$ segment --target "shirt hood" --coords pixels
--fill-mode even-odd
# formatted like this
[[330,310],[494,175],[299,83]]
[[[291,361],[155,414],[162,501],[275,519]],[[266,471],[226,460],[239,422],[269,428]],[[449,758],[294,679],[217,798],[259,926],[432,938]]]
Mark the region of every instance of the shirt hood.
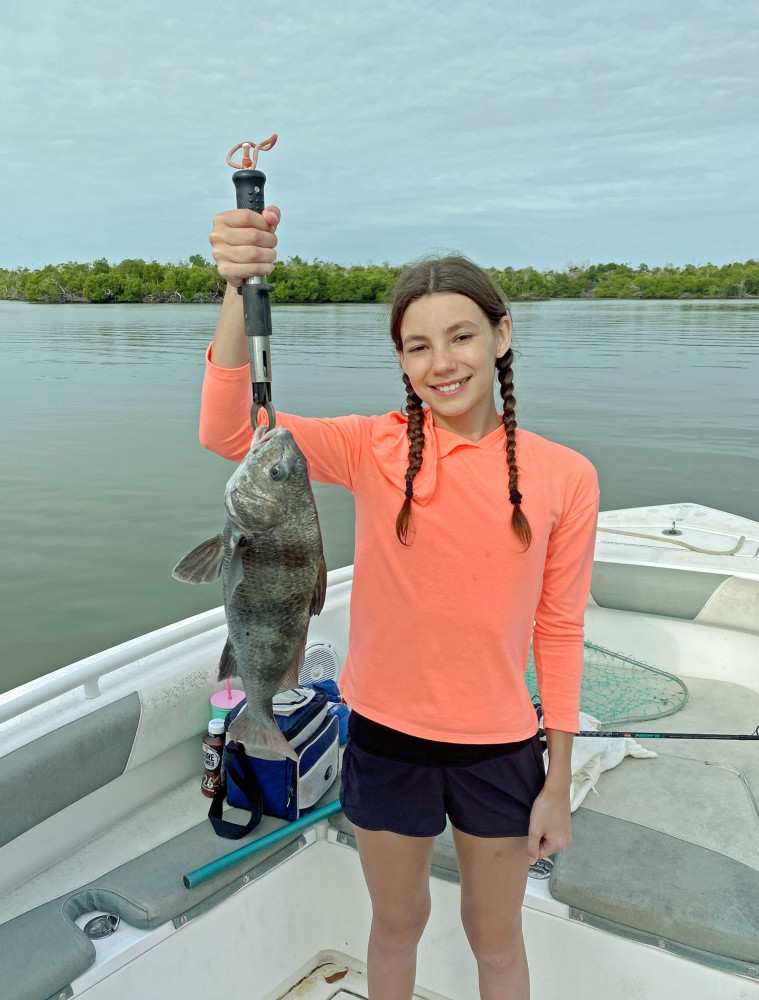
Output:
[[[414,480],[414,490],[413,501],[423,506],[429,502],[434,494],[438,460],[446,456],[459,447],[504,451],[504,428],[498,428],[475,443],[449,431],[435,427],[430,410],[425,407],[423,422],[424,440],[422,465]],[[390,483],[398,489],[402,497],[405,493],[409,444],[407,432],[408,419],[405,414],[395,411],[374,418],[371,439],[371,449],[378,466]]]

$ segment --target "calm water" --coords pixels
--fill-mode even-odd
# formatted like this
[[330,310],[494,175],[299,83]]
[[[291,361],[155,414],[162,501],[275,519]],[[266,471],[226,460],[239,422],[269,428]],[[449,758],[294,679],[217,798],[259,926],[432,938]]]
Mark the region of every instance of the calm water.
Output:
[[[221,603],[221,584],[196,588],[173,581],[170,568],[193,546],[221,529],[223,488],[233,465],[199,447],[197,423],[204,354],[219,312],[216,306],[43,306],[0,301],[3,364],[0,379],[0,466],[2,470],[0,616],[0,691],[119,642]],[[554,301],[514,306],[518,419],[521,425],[585,453],[599,469],[603,508],[692,500],[759,520],[759,302],[635,302]],[[381,306],[276,307],[274,313],[274,397],[278,408],[308,415],[371,414],[399,407],[405,399]],[[329,568],[352,562],[352,498],[340,488],[316,486]]]

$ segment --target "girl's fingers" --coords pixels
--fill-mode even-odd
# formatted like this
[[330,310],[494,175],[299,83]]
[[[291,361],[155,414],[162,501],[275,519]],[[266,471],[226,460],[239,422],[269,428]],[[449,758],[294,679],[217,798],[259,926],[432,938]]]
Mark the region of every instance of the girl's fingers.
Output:
[[214,219],[214,229],[218,224],[237,228],[256,228],[271,232],[280,222],[280,210],[275,206],[267,206],[263,211],[263,215],[248,209],[241,209],[229,210],[218,214]]
[[270,228],[269,224],[260,214],[248,209],[243,209],[239,208],[225,211],[215,216],[214,221],[214,225],[218,224],[234,227],[250,227],[269,230]]
[[266,275],[271,273],[276,255],[274,251],[257,248],[230,248],[237,252],[233,254],[220,252],[214,247],[213,255],[220,275],[234,284],[238,284],[246,278],[258,275]]
[[275,229],[280,222],[281,214],[279,209],[275,206],[267,206],[262,213],[264,219],[268,222],[271,227]]
[[255,263],[273,263],[276,258],[276,250],[255,246],[237,246],[221,245],[213,247],[213,255],[217,263],[229,263],[245,265]]
[[528,835],[527,851],[530,865],[534,864],[540,856],[540,846],[542,838],[542,833],[535,829],[530,829]]
[[265,276],[271,274],[273,269],[273,264],[265,263],[242,265],[237,265],[228,262],[218,265],[218,269],[220,276],[235,287],[239,286],[248,278],[258,275]]
[[219,213],[214,219],[213,228],[209,238],[219,273],[229,283],[239,286],[247,277],[271,274],[276,256],[277,239],[275,229],[279,222],[280,212],[276,206],[268,206],[262,215],[247,209],[237,209]]
[[[238,209],[218,214],[214,219],[213,226],[209,239],[213,246],[226,244],[240,246],[249,245],[271,247],[276,246],[278,241],[273,227],[259,214],[246,209]],[[273,208],[264,210],[270,214],[270,218],[278,223],[280,210]]]
[[273,269],[273,264],[263,263],[243,266],[228,263],[218,264],[218,271],[221,277],[231,285],[238,287],[242,285],[246,279],[256,276],[261,276],[265,277],[271,274]]
[[215,225],[209,237],[210,242],[214,245],[245,246],[256,246],[272,248],[277,245],[278,240],[274,232],[250,227],[233,227],[222,225]]

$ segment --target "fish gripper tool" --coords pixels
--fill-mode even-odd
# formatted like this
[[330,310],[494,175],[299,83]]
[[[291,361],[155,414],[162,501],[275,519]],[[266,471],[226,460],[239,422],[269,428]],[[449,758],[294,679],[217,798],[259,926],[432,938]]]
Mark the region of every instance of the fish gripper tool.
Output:
[[[275,412],[271,400],[271,317],[270,294],[276,287],[260,275],[246,279],[238,289],[243,298],[244,328],[248,341],[250,359],[253,403],[251,410],[251,422],[256,428],[259,409],[263,408],[267,414],[269,427],[274,427],[276,422]],[[260,214],[265,206],[264,196],[265,174],[256,168],[258,153],[272,148],[278,138],[276,134],[261,143],[242,142],[236,145],[227,155],[227,163],[237,169],[232,178],[235,185],[238,208],[246,208]],[[235,163],[231,157],[239,148],[243,149],[242,163]]]

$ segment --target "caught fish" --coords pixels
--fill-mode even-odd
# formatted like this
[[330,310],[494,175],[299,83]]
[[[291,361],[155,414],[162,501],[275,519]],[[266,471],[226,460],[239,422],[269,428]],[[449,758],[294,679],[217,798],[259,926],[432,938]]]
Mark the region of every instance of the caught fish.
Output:
[[326,592],[326,571],[319,522],[305,458],[287,429],[261,426],[255,429],[249,453],[230,478],[225,490],[226,523],[223,532],[197,546],[174,567],[173,577],[188,583],[207,583],[222,577],[228,636],[220,661],[219,680],[241,677],[247,704],[229,726],[229,739],[244,744],[247,754],[261,757],[298,759],[273,718],[272,699],[276,693],[296,686],[303,662],[309,619],[322,611]]

